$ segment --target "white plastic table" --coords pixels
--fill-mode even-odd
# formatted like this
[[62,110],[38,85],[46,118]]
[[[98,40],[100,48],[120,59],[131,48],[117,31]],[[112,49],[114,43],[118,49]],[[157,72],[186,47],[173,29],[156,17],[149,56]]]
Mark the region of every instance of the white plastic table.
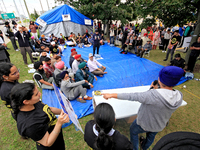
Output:
[[[107,100],[104,99],[103,96],[98,96],[94,95],[94,90],[92,94],[93,96],[93,106],[94,108],[99,104],[104,102],[109,104],[113,107],[115,114],[116,119],[128,118],[129,117],[137,115],[138,111],[140,107],[141,103],[133,101],[123,100],[116,99],[114,98]],[[101,93],[129,93],[140,92],[144,92],[150,89],[150,85],[147,86],[142,86],[126,88],[114,89],[105,90],[101,90]],[[187,105],[187,102],[183,101],[181,106],[183,106]]]

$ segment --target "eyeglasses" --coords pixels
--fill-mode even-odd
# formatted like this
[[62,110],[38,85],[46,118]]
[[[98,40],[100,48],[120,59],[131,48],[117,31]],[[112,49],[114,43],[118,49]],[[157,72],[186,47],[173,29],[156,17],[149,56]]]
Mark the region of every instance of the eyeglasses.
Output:
[[17,71],[10,75],[14,75],[17,76],[17,75],[20,71],[20,69],[17,70]]

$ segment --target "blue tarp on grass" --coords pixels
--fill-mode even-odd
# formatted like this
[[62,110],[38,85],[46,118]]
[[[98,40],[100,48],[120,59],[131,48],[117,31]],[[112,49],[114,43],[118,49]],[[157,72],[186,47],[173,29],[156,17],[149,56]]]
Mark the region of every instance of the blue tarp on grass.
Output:
[[[92,91],[97,90],[113,89],[120,88],[132,87],[137,86],[150,85],[153,81],[158,79],[159,72],[164,66],[160,65],[149,60],[145,58],[140,58],[133,54],[119,54],[119,47],[111,47],[106,44],[100,47],[100,55],[104,58],[98,61],[104,66],[105,66],[108,73],[103,76],[105,77],[97,77],[98,81],[94,80],[94,88],[87,91],[87,96],[92,96]],[[80,118],[93,113],[93,108],[91,100],[86,103],[81,103],[74,100],[71,103],[79,119]],[[42,101],[52,107],[60,108],[59,103],[53,90],[43,90]],[[82,55],[82,58],[88,60],[88,55],[93,52],[93,47],[85,48],[80,48],[76,47],[77,53]],[[69,58],[71,53],[71,49],[69,46],[63,53],[62,59],[67,67],[69,67]],[[180,84],[187,80],[183,77],[179,83]]]

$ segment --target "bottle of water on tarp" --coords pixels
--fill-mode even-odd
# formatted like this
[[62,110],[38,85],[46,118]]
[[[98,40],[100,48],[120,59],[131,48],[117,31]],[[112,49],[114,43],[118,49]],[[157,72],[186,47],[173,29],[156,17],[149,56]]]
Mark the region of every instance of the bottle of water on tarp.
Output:
[[78,131],[79,131],[78,127],[74,124],[75,130]]

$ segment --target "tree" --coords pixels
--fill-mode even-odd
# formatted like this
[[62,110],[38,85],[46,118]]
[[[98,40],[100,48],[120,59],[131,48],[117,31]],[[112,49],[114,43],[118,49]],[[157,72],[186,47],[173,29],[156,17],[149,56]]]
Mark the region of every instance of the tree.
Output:
[[142,28],[146,28],[153,25],[156,25],[156,21],[155,18],[151,17],[153,18],[150,17],[149,18],[145,18],[142,22],[142,24],[140,26],[141,30]]
[[[160,19],[165,25],[166,26],[173,26],[180,23],[184,24],[188,21],[193,21],[197,20],[197,25],[195,29],[193,38],[192,39],[190,44],[191,44],[197,40],[197,35],[199,35],[200,31],[200,1],[198,0],[135,0],[134,2],[136,10],[136,13],[141,17],[145,18],[149,15],[155,18],[156,17]],[[186,63],[188,63],[189,56],[191,51],[189,49],[186,55]]]
[[31,19],[35,21],[39,16],[34,8],[34,15],[33,13],[30,15]]
[[92,19],[94,19],[101,20],[103,23],[108,25],[108,28],[112,20],[120,20],[122,24],[124,24],[133,19],[134,15],[133,14],[133,9],[131,6],[130,0],[122,4],[120,0],[97,0],[99,1],[93,0],[56,0],[54,1],[64,2],[64,3],[74,7],[76,10],[88,17]]

